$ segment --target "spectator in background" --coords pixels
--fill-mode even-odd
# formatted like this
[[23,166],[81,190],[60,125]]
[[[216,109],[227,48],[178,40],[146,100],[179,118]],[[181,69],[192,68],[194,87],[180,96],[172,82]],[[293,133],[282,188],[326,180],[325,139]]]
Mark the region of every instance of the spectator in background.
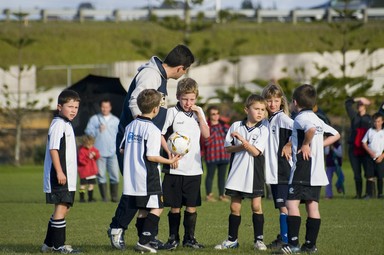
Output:
[[112,107],[111,103],[109,99],[103,99],[100,103],[101,112],[92,116],[88,122],[85,132],[88,135],[95,137],[95,146],[99,151],[101,156],[98,160],[97,163],[99,171],[98,178],[99,189],[101,197],[104,202],[108,201],[107,194],[107,171],[109,174],[110,190],[112,202],[118,202],[119,169],[116,152],[116,145],[115,143],[118,130],[119,119],[111,113]]
[[[372,121],[370,116],[367,112],[366,106],[370,104],[369,100],[363,97],[358,97],[356,98],[349,98],[345,101],[345,105],[347,113],[351,121],[350,131],[350,135],[348,141],[348,152],[349,158],[354,175],[356,194],[355,198],[359,199],[362,198],[362,192],[363,188],[362,179],[362,166],[366,171],[366,152],[362,146],[361,142],[367,130],[371,127]],[[356,109],[354,109],[354,105],[356,105]]]
[[333,183],[332,181],[334,172],[338,176],[338,180],[336,184],[337,191],[340,193],[344,191],[343,184],[344,176],[341,168],[342,164],[342,154],[343,154],[341,142],[337,141],[335,143],[329,146],[325,147],[324,151],[326,167],[326,173],[328,178],[329,184],[326,186],[325,191],[325,196],[328,200],[329,199],[333,198],[333,191],[332,187]]
[[220,119],[220,112],[218,106],[212,105],[207,109],[208,117],[208,125],[210,128],[210,137],[206,139],[203,139],[202,146],[202,152],[203,150],[207,169],[207,173],[205,181],[206,195],[207,193],[206,200],[209,202],[215,202],[216,200],[212,192],[212,185],[216,169],[218,170],[218,178],[219,200],[222,201],[228,202],[229,200],[224,193],[226,174],[229,161],[231,155],[225,151],[224,145],[225,137],[230,126]]

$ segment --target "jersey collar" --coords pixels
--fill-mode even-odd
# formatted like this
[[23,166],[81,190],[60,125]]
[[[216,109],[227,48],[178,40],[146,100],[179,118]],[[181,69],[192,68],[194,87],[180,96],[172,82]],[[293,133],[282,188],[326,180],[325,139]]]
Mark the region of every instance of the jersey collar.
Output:
[[193,116],[193,112],[192,111],[188,111],[188,112],[184,110],[181,106],[179,102],[178,102],[176,106],[175,105],[176,110],[180,111],[181,112],[182,112],[189,117],[192,117]]

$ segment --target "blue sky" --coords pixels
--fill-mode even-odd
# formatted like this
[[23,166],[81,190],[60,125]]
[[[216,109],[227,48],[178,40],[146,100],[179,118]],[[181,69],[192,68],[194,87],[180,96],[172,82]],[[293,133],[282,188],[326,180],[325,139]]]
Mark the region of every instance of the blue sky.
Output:
[[[90,2],[98,9],[109,9],[126,8],[124,9],[136,8],[148,5],[149,3],[152,5],[157,5],[163,1],[159,0],[9,0],[11,1],[0,0],[0,9],[10,8],[13,9],[34,9],[32,8],[44,9],[78,8],[76,7],[82,2]],[[270,8],[276,5],[278,9],[290,9],[312,7],[327,2],[327,0],[252,0],[253,4],[261,3],[264,8]],[[240,8],[242,0],[221,0],[222,8],[228,8],[230,7],[236,9]],[[215,0],[205,0],[204,6],[207,8],[215,6]]]

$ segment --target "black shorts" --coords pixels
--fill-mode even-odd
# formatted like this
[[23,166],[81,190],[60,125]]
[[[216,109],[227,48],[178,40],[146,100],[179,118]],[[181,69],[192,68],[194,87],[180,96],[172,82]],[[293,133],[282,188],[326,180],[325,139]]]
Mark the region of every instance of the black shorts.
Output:
[[288,195],[288,184],[272,184],[270,185],[275,207],[275,208],[279,208],[286,207],[286,202]]
[[74,204],[75,192],[73,191],[62,191],[60,192],[46,193],[46,203],[49,204],[59,204],[64,203],[68,205],[68,207],[74,206],[72,205]]
[[96,178],[88,179],[87,179],[83,178],[85,179],[80,179],[80,185],[83,185],[96,184]]
[[252,193],[248,193],[234,190],[228,189],[226,189],[225,194],[226,195],[232,197],[241,197],[242,199],[247,198],[249,198],[264,197],[264,190],[262,190],[256,191]]
[[130,208],[147,209],[152,209],[163,208],[164,206],[163,199],[163,195],[161,194],[153,194],[155,195],[141,196],[133,196],[129,195],[127,196],[131,204]]
[[288,194],[287,200],[300,200],[301,202],[302,203],[306,201],[312,201],[319,202],[321,189],[321,186],[310,186],[293,184],[289,185]]
[[384,172],[384,161],[383,161],[380,163],[376,163],[372,158],[368,157],[367,158],[366,163],[367,161],[367,166],[365,172],[365,177],[368,178],[378,177],[379,178],[383,178]]
[[201,195],[200,191],[201,181],[201,175],[193,176],[174,175],[170,174],[165,174],[163,182],[164,206],[174,208],[182,208],[182,206],[191,207],[196,207],[201,205]]

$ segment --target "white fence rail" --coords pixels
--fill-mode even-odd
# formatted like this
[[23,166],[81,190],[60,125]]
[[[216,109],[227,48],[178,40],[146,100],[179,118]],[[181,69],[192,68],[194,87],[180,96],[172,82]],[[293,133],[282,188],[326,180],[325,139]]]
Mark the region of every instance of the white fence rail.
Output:
[[[142,20],[147,19],[150,13],[148,9],[127,9],[105,10],[99,10],[85,9],[81,10],[71,9],[3,9],[1,18],[6,21],[10,21],[15,17],[11,14],[21,12],[29,14],[27,18],[31,20],[36,19],[46,22],[53,20],[76,20],[82,22],[86,20],[113,20],[117,22],[127,20]],[[299,21],[320,20],[324,20],[331,22],[340,16],[335,10],[329,9],[311,9],[289,10],[271,10],[265,9],[251,10],[227,10],[232,14],[236,14],[242,16],[247,19],[254,20],[260,23],[271,20],[289,22],[295,23]],[[357,10],[353,13],[354,18],[367,22],[373,19],[384,19],[384,8],[370,8],[366,9]],[[170,16],[184,17],[184,13],[182,9],[152,9],[151,13],[161,19]],[[213,19],[217,20],[218,13],[213,10],[191,10],[191,17],[196,18],[199,13],[203,12],[206,19]]]

